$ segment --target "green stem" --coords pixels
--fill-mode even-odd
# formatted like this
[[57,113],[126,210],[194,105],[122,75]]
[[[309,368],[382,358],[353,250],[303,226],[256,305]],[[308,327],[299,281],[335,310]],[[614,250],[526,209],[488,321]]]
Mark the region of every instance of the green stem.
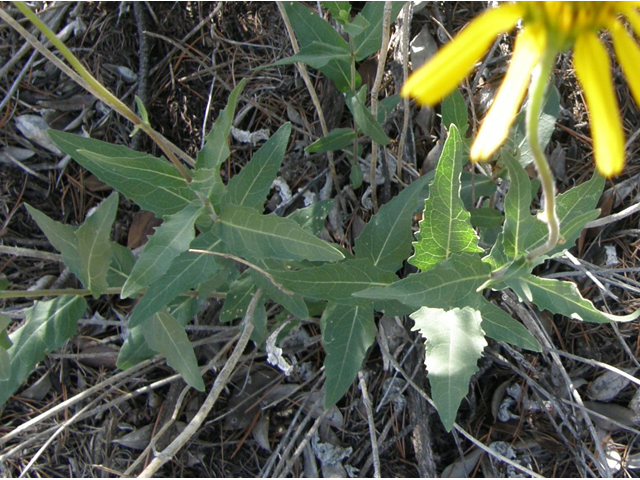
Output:
[[527,260],[532,260],[545,254],[554,248],[560,241],[560,226],[556,211],[555,180],[549,164],[540,143],[538,135],[539,118],[541,113],[545,87],[553,67],[556,55],[555,49],[547,48],[532,75],[532,81],[529,93],[529,104],[526,114],[526,130],[527,136],[542,189],[543,210],[539,215],[542,221],[546,222],[548,229],[548,238],[545,243],[527,254]]

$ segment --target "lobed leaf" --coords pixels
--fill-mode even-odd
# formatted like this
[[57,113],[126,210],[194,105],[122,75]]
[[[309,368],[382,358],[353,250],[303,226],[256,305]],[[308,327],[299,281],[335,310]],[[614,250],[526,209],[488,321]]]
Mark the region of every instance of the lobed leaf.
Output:
[[409,316],[415,321],[414,330],[419,331],[426,339],[425,363],[431,388],[431,395],[446,430],[450,431],[454,424],[458,408],[469,389],[469,382],[473,374],[478,371],[477,362],[487,344],[482,327],[482,317],[478,311],[468,307],[449,310],[423,307]]
[[500,308],[479,295],[477,298],[477,304],[473,307],[479,310],[482,316],[482,328],[488,337],[533,351],[540,352],[541,348],[540,344],[524,326]]
[[445,144],[438,164],[433,182],[430,186],[429,198],[425,202],[424,212],[417,235],[417,241],[413,243],[415,254],[407,261],[423,271],[431,269],[437,264],[457,253],[466,253],[483,252],[477,245],[478,239],[469,221],[470,215],[464,206],[460,196],[460,177],[462,170],[462,146],[461,139],[456,125],[451,125],[448,137]]

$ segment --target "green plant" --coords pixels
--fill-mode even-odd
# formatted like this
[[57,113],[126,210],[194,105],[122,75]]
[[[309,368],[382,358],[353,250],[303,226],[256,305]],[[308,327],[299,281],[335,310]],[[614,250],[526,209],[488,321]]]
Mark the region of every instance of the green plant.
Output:
[[[163,221],[138,259],[126,248],[109,239],[117,207],[117,193],[111,195],[78,227],[58,223],[30,206],[28,211],[86,289],[50,292],[56,299],[36,302],[27,314],[25,324],[7,337],[8,320],[0,317],[0,404],[5,402],[48,351],[58,348],[75,333],[75,324],[88,307],[83,297],[107,294],[139,299],[128,320],[128,334],[119,354],[118,366],[125,369],[160,352],[191,386],[202,391],[205,386],[184,327],[198,312],[198,298],[226,297],[220,320],[226,322],[245,316],[252,298],[260,298],[252,317],[253,340],[260,344],[268,334],[266,304],[272,300],[294,317],[307,319],[311,305],[322,304],[322,340],[326,353],[325,408],[337,403],[351,385],[376,334],[375,311],[397,316],[411,315],[417,328],[426,338],[426,362],[433,398],[446,429],[450,429],[488,337],[538,352],[540,345],[524,326],[488,299],[483,293],[511,288],[520,298],[552,312],[589,322],[628,321],[640,314],[616,318],[599,311],[569,282],[545,279],[532,274],[533,267],[571,247],[586,224],[598,216],[596,205],[605,182],[599,175],[557,197],[557,212],[564,244],[530,260],[529,254],[545,242],[547,226],[529,211],[539,185],[529,179],[522,166],[522,133],[516,128],[509,143],[501,149],[495,177],[510,181],[503,214],[488,206],[474,208],[475,200],[495,194],[495,180],[462,171],[468,159],[466,104],[457,91],[443,102],[442,116],[449,133],[436,171],[417,179],[373,215],[353,245],[353,254],[317,237],[328,211],[327,201],[312,205],[285,218],[263,213],[265,200],[285,154],[291,129],[288,123],[279,128],[241,171],[224,184],[219,169],[231,156],[227,138],[246,80],[236,85],[191,169],[182,171],[164,159],[96,140],[55,131],[49,134],[58,147],[98,178]],[[366,90],[356,90],[355,62],[375,52],[380,44],[381,7],[371,3],[352,21],[347,1],[325,3],[350,36],[348,43],[324,21],[296,2],[285,5],[304,50],[284,62],[303,61],[325,73],[346,93],[347,102],[359,128],[379,144],[388,141],[378,118],[365,107]],[[317,151],[346,147],[358,137],[354,130],[336,130],[309,148]],[[411,230],[413,215],[422,208],[424,213],[415,242]],[[406,260],[420,271],[400,279],[397,274]],[[26,296],[25,292],[3,291],[0,298]],[[555,109],[550,91],[546,116]],[[232,260],[238,260],[248,268],[241,272]]]

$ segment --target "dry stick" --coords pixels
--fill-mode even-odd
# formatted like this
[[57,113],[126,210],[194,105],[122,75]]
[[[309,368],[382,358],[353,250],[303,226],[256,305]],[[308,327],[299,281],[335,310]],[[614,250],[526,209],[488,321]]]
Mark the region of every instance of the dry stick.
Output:
[[[378,96],[384,74],[384,70],[389,43],[389,36],[392,1],[386,0],[384,5],[382,27],[382,39],[375,80],[371,90],[371,112],[374,119],[377,119],[378,103]],[[370,166],[370,177],[371,197],[374,214],[378,211],[376,173],[377,167],[378,145],[372,138],[372,152]],[[386,162],[386,157],[380,161]],[[397,163],[401,163],[401,158],[399,158]]]
[[640,203],[635,204],[617,213],[601,218],[597,219],[586,224],[585,228],[591,228],[600,227],[612,223],[616,222],[633,214],[640,211]]
[[[16,437],[30,428],[81,401],[87,398],[94,393],[107,386],[118,382],[134,375],[144,368],[160,361],[160,358],[157,358],[145,361],[104,381],[97,385],[86,390],[64,402],[51,408],[37,417],[16,427],[14,430],[0,437],[0,446],[4,445],[10,440]],[[4,461],[4,456],[0,456],[0,461]]]
[[[494,457],[512,466],[522,472],[533,477],[539,478],[543,478],[542,476],[531,470],[500,454],[472,436],[456,423],[454,423],[453,426],[457,432],[461,434],[472,443],[489,455]],[[433,401],[413,380],[404,370],[395,358],[393,358],[389,352],[384,349],[384,346],[379,345],[384,354],[388,356],[389,360],[395,368],[415,390],[418,394],[424,398],[432,407],[436,408],[436,407]]]
[[44,251],[39,251],[21,247],[15,247],[0,245],[0,254],[11,255],[22,257],[26,257],[35,258],[43,260],[53,261],[58,262],[62,262],[62,256],[59,254],[52,253]]
[[[305,63],[297,62],[296,66],[299,72],[302,77],[311,97],[312,102],[318,115],[323,135],[324,136],[328,135],[328,130],[321,105],[314,87],[308,74]],[[300,50],[298,43],[288,16],[283,6],[281,1],[277,1],[277,5],[284,22],[294,53],[297,54]],[[329,151],[327,156],[336,192],[340,190],[334,160],[333,152]]]
[[217,400],[220,394],[226,385],[231,374],[232,373],[249,341],[252,332],[254,328],[253,321],[254,313],[262,294],[262,289],[258,288],[249,305],[242,323],[243,327],[242,333],[234,350],[217,377],[211,390],[195,417],[172,443],[164,450],[158,453],[156,457],[145,469],[139,476],[139,478],[150,478],[166,463],[173,458],[182,447],[193,437],[204,421]]
[[[413,13],[413,2],[408,2],[403,8],[403,16],[401,42],[402,57],[403,81],[406,82],[409,75],[408,69],[409,57],[409,44],[410,30]],[[402,171],[404,155],[404,151],[411,112],[410,107],[410,101],[409,97],[403,97],[403,121],[401,134],[398,146],[398,154],[396,174],[399,180],[402,181]]]
[[371,443],[372,453],[374,468],[374,474],[375,478],[381,478],[380,460],[378,450],[378,442],[376,436],[375,423],[370,399],[368,393],[365,379],[361,369],[358,373],[359,385],[362,392],[362,396],[366,411]]
[[556,365],[565,383],[567,390],[571,395],[578,406],[583,416],[584,421],[594,441],[597,454],[604,461],[598,462],[594,462],[600,471],[600,474],[607,478],[612,476],[609,466],[605,460],[607,457],[604,452],[601,442],[591,419],[579,393],[573,384],[553,345],[549,336],[544,329],[539,324],[539,319],[534,315],[529,314],[528,310],[521,304],[514,301],[509,302],[511,299],[506,293],[503,297],[507,302],[519,315],[528,329],[532,332],[536,332],[537,336],[545,351],[547,351]]

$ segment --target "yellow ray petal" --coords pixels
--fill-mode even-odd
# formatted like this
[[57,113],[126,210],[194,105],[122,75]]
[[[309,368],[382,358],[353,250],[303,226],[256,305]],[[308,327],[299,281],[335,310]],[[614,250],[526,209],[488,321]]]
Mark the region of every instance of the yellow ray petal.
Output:
[[402,88],[402,96],[415,97],[420,104],[433,105],[452,92],[487,50],[498,34],[506,32],[512,29],[522,14],[522,9],[519,5],[505,4],[497,8],[486,12],[477,17],[448,44],[441,49],[433,58],[411,76]]
[[636,104],[640,107],[640,78],[638,75],[638,68],[640,65],[640,49],[635,41],[626,31],[621,23],[616,21],[611,30],[616,55],[625,75]]
[[470,156],[473,161],[486,161],[506,139],[510,128],[521,105],[529,85],[532,71],[539,61],[542,54],[546,47],[545,33],[535,26],[526,27],[517,37],[511,62],[503,82],[471,148]]
[[576,40],[574,48],[574,64],[576,75],[584,91],[588,111],[590,115],[594,154],[597,169],[604,177],[611,177],[621,173],[624,166],[624,139],[621,122],[619,115],[617,102],[613,88],[608,56],[605,48],[599,41],[596,33],[584,31]]

